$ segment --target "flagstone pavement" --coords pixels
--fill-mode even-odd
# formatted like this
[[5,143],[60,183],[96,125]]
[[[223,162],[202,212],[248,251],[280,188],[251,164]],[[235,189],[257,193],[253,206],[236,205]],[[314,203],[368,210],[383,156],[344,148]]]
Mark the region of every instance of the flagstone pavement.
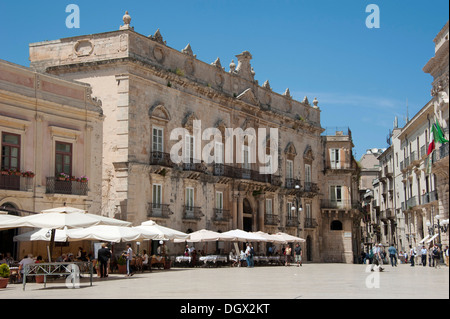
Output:
[[42,284],[27,283],[24,291],[22,284],[10,284],[4,289],[0,289],[0,299],[173,299],[449,299],[449,268],[444,265],[437,269],[419,266],[413,267],[403,264],[393,267],[386,265],[383,273],[371,272],[366,265],[342,264],[305,264],[301,267],[291,266],[272,266],[249,268],[220,267],[216,268],[173,268],[169,270],[155,270],[151,272],[137,273],[128,278],[123,275],[113,274],[103,280],[94,275],[93,285],[90,287],[88,278],[82,278],[80,288],[67,288],[64,280],[49,280],[45,289]]

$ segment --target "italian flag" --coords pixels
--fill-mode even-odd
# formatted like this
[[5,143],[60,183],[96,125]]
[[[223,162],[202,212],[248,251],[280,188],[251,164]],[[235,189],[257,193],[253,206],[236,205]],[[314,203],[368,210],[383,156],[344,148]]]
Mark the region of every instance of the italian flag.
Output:
[[430,133],[430,141],[428,147],[427,156],[431,154],[434,149],[435,149],[436,143],[444,144],[449,142],[445,137],[441,128],[438,121],[436,119],[436,123],[432,126]]

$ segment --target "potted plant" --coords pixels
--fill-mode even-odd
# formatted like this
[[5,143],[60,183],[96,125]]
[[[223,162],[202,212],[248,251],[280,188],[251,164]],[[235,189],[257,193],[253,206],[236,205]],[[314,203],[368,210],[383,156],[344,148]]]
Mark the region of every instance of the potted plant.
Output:
[[86,176],[81,176],[80,178],[80,182],[86,183],[87,181],[88,183],[88,177]]
[[124,256],[120,256],[117,261],[118,266],[118,270],[120,274],[125,274],[127,273],[126,266],[126,258]]
[[59,172],[56,176],[57,179],[61,181],[65,181],[68,180],[69,177],[70,176],[62,172],[60,174]]
[[0,265],[0,288],[6,288],[9,281],[10,274],[10,270],[9,266],[5,263]]
[[22,175],[23,177],[32,178],[35,176],[35,173],[31,171],[24,171],[26,172],[22,172]]
[[[43,270],[39,269],[37,269],[37,273],[36,275],[35,278],[36,283],[44,283],[45,280],[44,275],[37,275],[37,274],[42,274],[43,272]],[[41,263],[43,263],[42,257],[40,256],[38,256],[36,262],[35,262],[36,264]]]

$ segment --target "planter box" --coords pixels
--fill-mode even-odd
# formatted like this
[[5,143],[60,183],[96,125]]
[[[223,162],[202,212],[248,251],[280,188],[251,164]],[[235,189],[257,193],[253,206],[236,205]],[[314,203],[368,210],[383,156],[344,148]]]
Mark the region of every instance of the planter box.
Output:
[[0,278],[0,289],[2,288],[6,288],[8,284],[9,280],[9,278]]

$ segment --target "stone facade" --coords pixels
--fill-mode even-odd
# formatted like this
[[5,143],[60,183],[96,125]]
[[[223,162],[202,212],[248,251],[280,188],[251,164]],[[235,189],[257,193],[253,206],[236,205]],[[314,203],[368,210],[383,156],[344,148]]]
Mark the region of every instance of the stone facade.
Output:
[[[30,44],[30,65],[40,71],[91,84],[94,95],[101,97],[104,119],[102,210],[105,215],[125,219],[137,225],[150,218],[163,225],[187,232],[204,228],[223,232],[235,228],[272,233],[282,231],[307,239],[305,254],[310,261],[321,261],[325,258],[322,252],[336,240],[321,233],[322,212],[319,194],[324,184],[324,142],[321,136],[320,113],[317,99],[310,103],[306,97],[300,102],[293,99],[288,89],[282,94],[274,92],[267,81],[261,86],[255,78],[255,73],[251,65],[252,56],[247,50],[236,56],[237,66],[233,59],[227,72],[218,57],[213,63],[206,63],[197,59],[190,44],[180,51],[168,46],[158,29],[151,37],[138,34],[130,24],[130,17],[126,13],[121,30],[65,39]],[[257,161],[242,161],[235,145],[229,150],[223,147],[226,128],[248,130],[262,128],[267,129],[264,154],[275,153],[276,172],[272,174],[261,174],[258,169],[264,165],[246,137],[241,153]],[[201,120],[201,133],[207,128],[216,128],[221,134],[214,163],[195,162],[199,154],[212,140],[198,138],[196,123]],[[169,153],[180,143],[186,149],[196,149],[187,157],[195,160],[189,163],[175,163]],[[180,128],[185,129],[188,135],[171,139],[171,133]],[[269,128],[278,129],[278,139],[271,139]],[[233,155],[233,163],[222,162],[230,150]],[[347,139],[346,157],[350,155],[352,145]],[[345,254],[351,254],[352,246],[345,244]],[[345,257],[335,261],[351,262],[352,258]],[[352,231],[348,218],[347,232]],[[322,231],[329,234],[328,225]]]
[[[0,186],[0,207],[14,214],[23,215],[65,205],[85,209],[92,213],[101,213],[101,186],[102,140],[103,134],[102,127],[103,115],[100,101],[92,97],[90,85],[59,78],[51,75],[36,72],[28,68],[0,60],[0,133],[2,146],[0,150],[1,165]],[[12,236],[18,230],[2,231],[2,252],[12,252]],[[17,250],[20,258],[30,252],[46,256],[45,250],[37,252],[30,247],[33,243],[23,243]],[[62,172],[70,175],[68,180],[60,181],[56,175]],[[21,175],[10,174],[10,170],[21,171]],[[88,178],[87,182],[80,181],[83,176]],[[73,175],[76,180],[70,180]]]

